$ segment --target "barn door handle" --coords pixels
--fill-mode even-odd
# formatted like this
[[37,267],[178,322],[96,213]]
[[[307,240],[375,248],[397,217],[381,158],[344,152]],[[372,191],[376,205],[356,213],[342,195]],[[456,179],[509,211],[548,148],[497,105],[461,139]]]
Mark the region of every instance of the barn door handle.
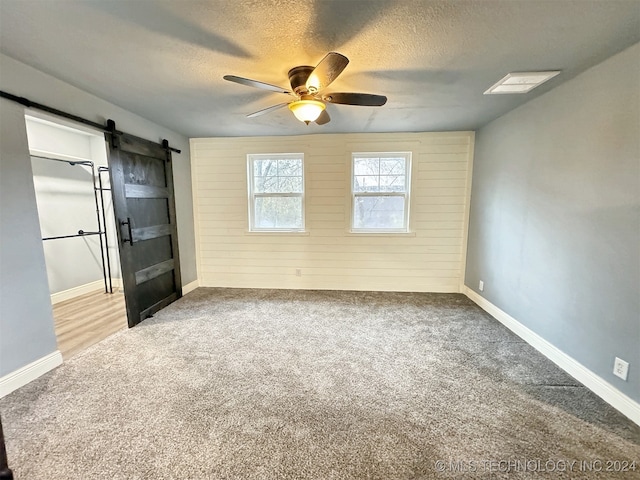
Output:
[[129,242],[131,246],[132,244],[133,246],[133,240],[132,231],[131,220],[128,216],[126,221],[122,220],[119,222],[121,226],[127,225],[128,227],[128,234],[129,238],[123,238],[123,243]]

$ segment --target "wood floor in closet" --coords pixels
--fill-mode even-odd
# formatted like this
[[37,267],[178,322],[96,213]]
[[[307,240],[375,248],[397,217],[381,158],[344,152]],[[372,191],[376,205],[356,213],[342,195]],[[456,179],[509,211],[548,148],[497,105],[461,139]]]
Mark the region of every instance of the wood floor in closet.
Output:
[[55,322],[55,331],[58,343],[58,347],[65,361],[81,351],[122,329],[127,328],[127,321],[124,297],[123,293],[106,294],[102,290],[85,294],[53,305],[53,311]]

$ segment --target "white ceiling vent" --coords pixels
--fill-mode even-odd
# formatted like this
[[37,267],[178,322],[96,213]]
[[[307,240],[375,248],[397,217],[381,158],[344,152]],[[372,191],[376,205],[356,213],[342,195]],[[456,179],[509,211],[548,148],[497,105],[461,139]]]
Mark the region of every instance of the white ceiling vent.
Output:
[[561,71],[541,71],[539,72],[513,72],[508,74],[483,93],[486,94],[515,94],[526,93],[559,74]]

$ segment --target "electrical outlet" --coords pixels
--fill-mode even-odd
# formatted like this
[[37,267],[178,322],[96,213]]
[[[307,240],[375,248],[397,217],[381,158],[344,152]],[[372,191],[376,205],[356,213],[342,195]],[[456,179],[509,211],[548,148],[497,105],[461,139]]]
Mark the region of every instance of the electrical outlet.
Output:
[[301,269],[297,269],[296,268],[295,273],[297,277],[301,277],[302,274]]
[[484,290],[484,283],[481,279],[479,282],[479,290],[482,291]]
[[625,381],[627,381],[629,365],[629,363],[617,357],[616,357],[614,362],[614,366],[613,373],[620,378]]

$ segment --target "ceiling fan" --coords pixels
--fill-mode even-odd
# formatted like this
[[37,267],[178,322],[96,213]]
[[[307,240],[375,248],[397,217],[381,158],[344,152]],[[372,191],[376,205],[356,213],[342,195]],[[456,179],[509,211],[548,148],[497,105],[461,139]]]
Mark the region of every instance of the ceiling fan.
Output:
[[328,123],[330,118],[327,112],[325,103],[365,106],[383,106],[387,100],[386,96],[362,93],[323,93],[323,90],[331,84],[345,68],[349,62],[348,57],[336,52],[329,52],[315,68],[311,66],[298,66],[291,69],[288,73],[291,90],[270,84],[232,75],[224,75],[224,79],[233,82],[252,87],[293,96],[295,100],[275,105],[247,115],[248,118],[256,117],[287,106],[299,120],[307,124],[315,121],[319,126]]

